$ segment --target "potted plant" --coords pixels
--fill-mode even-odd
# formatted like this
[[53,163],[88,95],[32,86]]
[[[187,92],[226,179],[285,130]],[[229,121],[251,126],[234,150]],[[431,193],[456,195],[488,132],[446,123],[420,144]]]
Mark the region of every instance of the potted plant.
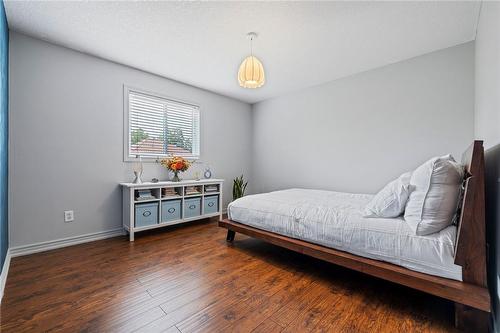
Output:
[[187,171],[191,164],[190,162],[185,159],[181,157],[173,156],[173,157],[166,159],[162,159],[160,162],[162,166],[163,166],[174,173],[174,177],[172,179],[173,182],[178,182],[182,179],[179,178],[179,172],[183,172]]
[[245,182],[243,178],[243,175],[241,175],[241,176],[234,179],[233,182],[233,201],[244,196],[245,192],[248,182]]

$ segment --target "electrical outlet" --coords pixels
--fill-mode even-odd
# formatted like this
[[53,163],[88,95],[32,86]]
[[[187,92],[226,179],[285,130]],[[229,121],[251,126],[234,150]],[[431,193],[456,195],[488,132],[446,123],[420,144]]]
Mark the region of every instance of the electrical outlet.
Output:
[[64,211],[64,222],[73,222],[74,220],[74,211],[72,210],[68,210],[70,211]]

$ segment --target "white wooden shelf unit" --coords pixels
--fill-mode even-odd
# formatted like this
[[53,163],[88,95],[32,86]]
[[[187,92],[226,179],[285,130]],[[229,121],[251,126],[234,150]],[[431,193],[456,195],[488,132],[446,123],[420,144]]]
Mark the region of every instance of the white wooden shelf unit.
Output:
[[[129,234],[129,240],[134,242],[134,233],[146,230],[153,229],[200,219],[217,216],[222,220],[223,179],[206,179],[202,180],[185,180],[178,182],[165,181],[154,183],[149,182],[140,184],[130,183],[120,183],[122,188],[123,208],[123,227]],[[136,219],[136,209],[147,206],[148,203],[156,207],[156,223],[143,226],[137,226]],[[163,221],[162,214],[162,206],[167,206],[169,202],[177,204],[180,202],[180,210],[178,218],[171,220]],[[195,203],[199,202],[199,210],[195,211],[194,216],[191,211],[188,217],[186,210],[186,204],[194,200]],[[149,190],[154,198],[143,200],[139,200],[137,196],[139,190]],[[209,207],[205,205],[206,201],[211,200],[212,207],[214,206],[213,201],[217,199],[217,208],[209,208],[213,211],[208,213],[206,211]],[[193,194],[186,193],[186,188],[194,186],[199,190],[199,193]],[[166,195],[164,189],[174,188],[176,195]],[[207,185],[217,186],[217,191],[205,191]]]

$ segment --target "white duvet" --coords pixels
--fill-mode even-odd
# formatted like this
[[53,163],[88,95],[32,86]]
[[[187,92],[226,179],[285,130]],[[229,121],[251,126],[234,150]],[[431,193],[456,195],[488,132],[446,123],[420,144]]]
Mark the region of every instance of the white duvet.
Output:
[[402,218],[363,218],[363,209],[373,196],[365,194],[353,194],[319,190],[297,189],[291,189],[261,194],[245,196],[231,203],[228,207],[228,215],[231,220],[261,229],[333,248],[361,256],[388,262],[416,271],[462,281],[462,271],[460,266],[454,264],[453,255],[456,236],[456,226],[450,226],[439,232],[425,236],[415,236]]

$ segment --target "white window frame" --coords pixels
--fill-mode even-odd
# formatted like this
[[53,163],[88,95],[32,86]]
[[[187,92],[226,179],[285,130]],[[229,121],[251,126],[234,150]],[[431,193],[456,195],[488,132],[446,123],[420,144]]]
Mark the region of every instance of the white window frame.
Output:
[[[199,154],[196,156],[191,156],[185,159],[192,160],[199,160],[201,157],[201,149],[202,151],[201,143],[202,131],[201,127],[202,117],[200,107],[198,104],[191,102],[170,97],[157,93],[145,90],[126,85],[123,85],[123,106],[124,114],[123,150],[124,162],[137,162],[136,158],[129,155],[130,147],[130,134],[129,119],[130,115],[129,108],[129,92],[135,92],[180,103],[188,104],[198,108],[199,112]],[[144,162],[155,162],[163,158],[167,158],[167,155],[159,155],[157,156],[141,156]]]

